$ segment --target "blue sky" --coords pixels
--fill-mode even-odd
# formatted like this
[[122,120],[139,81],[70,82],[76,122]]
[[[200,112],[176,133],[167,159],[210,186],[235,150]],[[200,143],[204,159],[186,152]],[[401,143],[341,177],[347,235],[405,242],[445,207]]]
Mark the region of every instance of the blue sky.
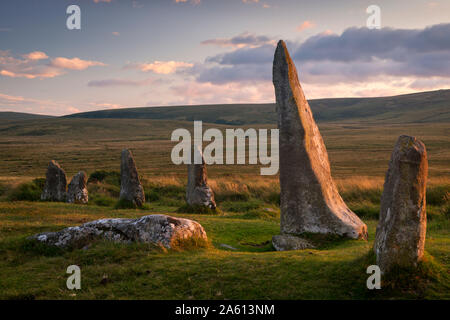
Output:
[[[345,0],[341,1],[263,0],[84,0],[80,1],[48,0],[2,0],[0,4],[0,111],[12,111],[59,115],[83,111],[113,108],[166,105],[274,102],[274,94],[271,82],[271,61],[277,40],[285,39],[297,66],[302,84],[308,98],[391,95],[450,87],[450,0],[372,1]],[[71,4],[77,4],[81,9],[81,30],[67,30],[66,25],[66,8]],[[376,3],[381,9],[381,30],[366,29],[366,7]]]

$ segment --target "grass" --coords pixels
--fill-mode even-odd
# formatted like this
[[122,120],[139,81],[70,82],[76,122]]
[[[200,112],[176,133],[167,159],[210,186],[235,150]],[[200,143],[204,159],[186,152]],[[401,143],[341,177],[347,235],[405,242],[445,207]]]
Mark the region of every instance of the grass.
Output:
[[[91,205],[22,201],[0,203],[0,299],[115,299],[122,298],[145,299],[377,299],[396,298],[419,299],[450,299],[449,275],[450,255],[449,217],[445,215],[445,206],[448,202],[448,187],[430,184],[429,191],[433,198],[431,208],[437,212],[429,222],[426,243],[427,259],[417,272],[399,271],[399,276],[383,280],[381,293],[366,290],[365,282],[368,276],[365,272],[368,265],[374,264],[372,250],[378,215],[371,212],[364,214],[357,210],[357,205],[379,208],[379,201],[375,195],[381,192],[379,180],[368,178],[337,180],[337,185],[353,210],[363,217],[369,228],[369,242],[338,239],[314,239],[319,249],[284,252],[275,252],[271,244],[271,237],[279,232],[279,208],[269,200],[278,185],[257,180],[242,180],[238,177],[229,177],[230,184],[220,180],[212,180],[218,198],[228,199],[219,204],[222,211],[218,214],[207,212],[200,214],[182,210],[173,203],[163,201],[164,197],[181,198],[184,194],[184,179],[171,177],[148,180],[143,176],[144,187],[157,195],[157,200],[146,204],[143,209],[117,209],[114,202],[98,206],[102,194],[91,195]],[[177,250],[164,250],[143,244],[122,245],[99,241],[85,250],[63,251],[30,243],[25,237],[39,232],[52,231],[106,217],[134,218],[152,213],[163,213],[195,220],[203,224],[211,244],[194,249],[189,245]],[[80,265],[82,272],[82,290],[75,293],[65,288],[66,268],[72,264]],[[97,190],[109,190],[107,182],[90,182]],[[239,191],[245,195],[246,201],[228,196]]]
[[[44,177],[49,160],[54,159],[63,167],[69,178],[81,170],[90,174],[96,171],[120,171],[120,155],[123,148],[132,149],[140,175],[147,177],[153,177],[173,175],[180,176],[186,175],[186,167],[182,165],[174,165],[170,160],[171,149],[176,143],[170,141],[171,132],[178,128],[193,129],[193,123],[185,121],[151,120],[141,119],[58,119],[31,120],[12,123],[8,122],[0,122],[0,146],[2,153],[0,164],[0,178],[19,177],[27,178]],[[450,138],[448,123],[421,124],[339,123],[318,123],[328,150],[333,176],[337,178],[352,178],[356,176],[384,177],[393,147],[398,136],[404,134],[416,136],[426,144],[429,162],[429,175],[431,179],[449,178]],[[216,165],[207,167],[210,178],[238,175],[251,177],[259,175],[260,165]],[[204,130],[214,127],[223,131],[232,126],[204,123]],[[254,125],[255,128],[275,128],[274,124]],[[50,133],[43,135],[32,135],[37,129]]]
[[[243,219],[238,216],[171,214],[197,220],[203,225],[211,241],[211,246],[194,250],[166,251],[143,244],[128,245],[99,242],[87,249],[59,252],[40,247],[29,247],[24,236],[47,230],[53,230],[105,217],[136,217],[150,213],[139,210],[114,210],[91,206],[81,206],[56,203],[39,203],[21,202],[16,204],[0,203],[2,233],[0,243],[0,299],[110,299],[125,298],[148,299],[373,299],[388,297],[366,290],[365,283],[367,277],[365,270],[372,262],[369,258],[373,243],[376,221],[367,219],[370,237],[369,241],[338,241],[331,247],[314,250],[275,252],[270,243],[271,236],[279,232],[279,220]],[[433,256],[434,276],[420,283],[418,290],[404,285],[394,290],[389,289],[389,298],[449,298],[449,286],[448,263],[449,251],[448,230],[437,231],[432,227],[440,222],[432,221],[429,228],[426,249],[429,256]],[[67,266],[72,264],[80,265],[82,272],[82,289],[73,296],[73,292],[65,288]],[[226,244],[238,250],[231,250],[220,245]],[[108,283],[103,282],[104,275],[108,277]]]
[[[174,143],[169,141],[171,131],[179,127],[192,128],[192,122],[136,119],[131,120],[73,119],[43,119],[0,123],[0,147],[2,154],[0,167],[0,299],[402,299],[450,299],[450,206],[449,202],[450,174],[448,167],[450,156],[450,137],[446,123],[420,124],[318,123],[327,147],[336,184],[348,206],[367,223],[369,231],[369,241],[315,239],[320,244],[319,249],[284,252],[273,251],[271,237],[279,233],[279,185],[277,176],[259,176],[259,166],[242,165],[228,166],[208,166],[208,180],[214,192],[219,211],[212,213],[185,206],[186,167],[172,165],[168,156]],[[384,279],[383,290],[375,292],[366,289],[366,267],[375,263],[372,251],[385,173],[395,140],[401,134],[415,135],[426,143],[429,161],[429,181],[427,191],[427,224],[426,260],[417,271],[398,270],[394,277]],[[135,218],[157,212],[196,220],[205,227],[210,243],[194,249],[191,243],[176,250],[164,250],[143,244],[116,244],[99,241],[85,250],[62,251],[30,243],[25,238],[39,232],[54,231],[102,218]],[[81,205],[39,201],[45,169],[50,158],[57,160],[66,171],[68,180],[81,169],[89,174],[89,204]],[[126,147],[132,148],[148,202],[140,209],[118,205],[120,189],[120,150]],[[74,292],[66,289],[66,267],[72,264],[80,265],[82,274],[82,290]],[[223,130],[227,125],[213,125]],[[204,129],[212,126],[204,123]]]

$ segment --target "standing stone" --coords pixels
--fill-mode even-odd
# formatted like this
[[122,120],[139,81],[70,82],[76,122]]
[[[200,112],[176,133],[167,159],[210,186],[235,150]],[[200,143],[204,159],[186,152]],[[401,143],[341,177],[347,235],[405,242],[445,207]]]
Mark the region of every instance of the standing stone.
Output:
[[43,191],[41,195],[41,200],[50,201],[65,201],[66,197],[66,189],[67,185],[66,176],[65,172],[56,161],[52,160],[49,163],[46,174],[46,180],[45,185]]
[[339,194],[332,178],[328,156],[324,143],[298,79],[297,71],[284,42],[280,40],[275,53],[273,67],[273,81],[275,90],[278,119],[280,154],[281,220],[281,234],[299,235],[306,232],[311,233],[334,234],[355,239],[367,239],[367,227],[346,205]]
[[141,207],[145,202],[145,197],[144,190],[141,184],[138,174],[135,162],[133,158],[132,153],[128,149],[124,149],[121,154],[121,178],[120,199],[124,199],[130,201],[135,205]]
[[383,193],[381,198],[380,219],[377,227],[374,247],[377,263],[382,273],[386,273],[395,265],[403,267],[415,267],[423,257],[426,231],[426,187],[428,168],[427,154],[425,145],[414,137],[403,135],[398,138],[392,154],[385,180]]
[[194,148],[194,153],[197,153],[198,159],[201,155],[202,164],[197,164],[193,163],[188,165],[188,180],[186,196],[187,203],[190,205],[198,205],[207,207],[211,209],[216,209],[216,203],[215,203],[213,190],[211,188],[208,184],[207,179],[207,173],[205,161],[201,151],[197,148]]
[[67,200],[68,203],[80,203],[84,204],[88,203],[88,191],[86,187],[87,183],[87,176],[85,172],[81,171],[73,177],[68,187]]

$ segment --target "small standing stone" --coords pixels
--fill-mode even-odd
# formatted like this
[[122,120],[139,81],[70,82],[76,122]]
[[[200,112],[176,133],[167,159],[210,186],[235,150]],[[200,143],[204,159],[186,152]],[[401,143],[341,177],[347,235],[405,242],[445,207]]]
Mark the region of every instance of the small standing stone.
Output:
[[66,176],[65,172],[55,160],[51,160],[49,163],[46,174],[46,178],[45,185],[43,191],[41,195],[41,200],[50,201],[59,201],[64,202],[66,198],[66,189],[67,185]]
[[207,207],[211,209],[216,209],[216,203],[215,203],[213,190],[211,188],[208,184],[207,179],[207,173],[206,166],[202,152],[198,148],[194,148],[194,153],[201,155],[202,163],[198,164],[193,163],[188,165],[188,181],[186,195],[186,200],[189,205],[198,205]]
[[[273,83],[275,88],[276,104],[278,120],[280,152],[281,224],[281,234],[298,235],[309,233],[334,234],[354,239],[367,239],[367,226],[347,206],[339,194],[331,175],[330,165],[326,148],[298,79],[297,71],[284,42],[280,41],[275,52],[273,66]],[[275,247],[281,247],[280,239],[282,239],[284,248],[289,238],[274,237],[273,242]],[[296,242],[292,247],[299,246]]]
[[133,158],[132,153],[128,149],[124,149],[121,154],[121,178],[120,199],[124,199],[131,202],[138,207],[142,206],[145,202],[145,197],[144,190],[141,184],[138,174],[135,162]]
[[87,176],[85,172],[81,171],[74,176],[68,186],[67,201],[69,203],[80,203],[84,204],[88,203],[88,191],[86,186],[87,184]]
[[395,265],[403,267],[415,267],[423,257],[426,231],[426,187],[428,168],[427,154],[425,146],[422,142],[414,137],[403,135],[398,138],[392,154],[385,180],[384,189],[381,200],[380,219],[377,227],[374,247],[377,263],[383,273],[387,272]]

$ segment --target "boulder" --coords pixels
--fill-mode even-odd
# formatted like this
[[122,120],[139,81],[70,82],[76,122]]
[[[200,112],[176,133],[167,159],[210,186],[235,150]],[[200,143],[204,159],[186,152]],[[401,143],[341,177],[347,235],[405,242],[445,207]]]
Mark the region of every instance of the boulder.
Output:
[[93,242],[101,239],[119,243],[130,243],[134,242],[143,243],[149,243],[162,246],[168,248],[176,247],[186,241],[192,240],[197,241],[207,241],[207,237],[206,233],[201,225],[195,221],[158,214],[145,216],[137,219],[103,219],[89,222],[79,226],[67,228],[57,232],[47,232],[34,235],[30,239],[43,243],[47,245],[62,248],[82,248]]
[[216,209],[216,203],[215,203],[213,190],[211,188],[208,184],[207,177],[207,173],[205,161],[201,151],[199,148],[194,148],[194,153],[197,152],[201,156],[202,162],[201,164],[196,164],[194,163],[188,164],[188,179],[186,195],[186,200],[189,205],[195,205],[204,206],[212,209]]
[[88,203],[88,199],[87,180],[87,176],[85,172],[81,171],[74,176],[69,184],[68,188],[67,197],[67,203],[79,203],[84,204]]
[[419,261],[423,259],[426,230],[426,187],[428,167],[427,154],[425,146],[422,142],[414,137],[402,135],[398,138],[391,157],[385,180],[381,202],[379,223],[377,227],[374,247],[377,263],[382,273],[388,272],[393,266],[410,267],[416,267]]
[[276,106],[278,115],[279,141],[280,178],[281,198],[281,234],[289,234],[298,235],[306,232],[311,233],[334,234],[354,239],[367,239],[367,227],[347,206],[339,194],[332,178],[328,156],[324,143],[300,84],[295,66],[283,41],[280,41],[275,52],[273,66],[273,83],[275,88]]
[[65,201],[66,197],[66,191],[67,185],[66,176],[65,172],[55,160],[51,160],[48,165],[45,184],[43,191],[41,195],[41,200],[50,201]]
[[131,152],[127,149],[124,149],[121,154],[121,178],[120,195],[120,199],[127,200],[131,202],[135,205],[141,207],[145,202],[145,197],[144,190],[141,184],[137,170],[136,165]]
[[310,242],[302,238],[296,236],[288,235],[275,235],[272,239],[272,243],[274,247],[277,251],[297,250],[301,250],[311,248],[315,248],[315,246]]

